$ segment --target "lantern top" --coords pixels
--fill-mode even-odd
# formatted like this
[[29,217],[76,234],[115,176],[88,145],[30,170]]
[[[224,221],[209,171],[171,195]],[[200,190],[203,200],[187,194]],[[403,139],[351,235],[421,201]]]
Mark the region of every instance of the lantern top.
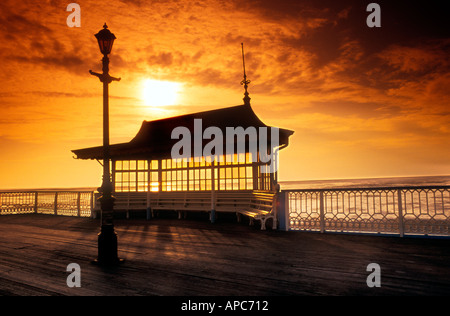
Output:
[[105,23],[102,30],[98,32],[95,36],[97,39],[101,53],[105,55],[106,55],[110,54],[112,49],[113,43],[116,38],[114,34],[110,32],[106,23]]

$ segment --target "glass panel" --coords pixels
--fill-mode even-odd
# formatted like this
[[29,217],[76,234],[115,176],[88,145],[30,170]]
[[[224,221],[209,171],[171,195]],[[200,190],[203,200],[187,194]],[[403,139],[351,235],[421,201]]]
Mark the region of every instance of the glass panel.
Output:
[[152,191],[150,192],[158,192],[159,190],[159,183],[157,182],[151,182],[150,186],[151,186],[150,190]]
[[233,164],[238,164],[238,156],[239,155],[235,154],[233,156]]
[[246,178],[251,178],[252,180],[253,176],[253,171],[252,173],[253,168],[251,167],[246,167]]
[[236,167],[234,167],[233,170],[233,177],[234,179],[238,179],[239,178],[239,174],[238,170],[240,170]]
[[248,163],[252,163],[252,153],[246,153],[246,162]]
[[246,178],[246,172],[245,174],[246,168],[244,167],[240,167],[239,170],[239,178],[241,179]]

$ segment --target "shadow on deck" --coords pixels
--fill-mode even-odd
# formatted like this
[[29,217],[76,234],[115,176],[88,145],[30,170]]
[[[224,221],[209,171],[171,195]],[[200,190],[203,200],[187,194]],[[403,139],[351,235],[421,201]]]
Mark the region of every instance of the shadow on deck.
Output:
[[[91,264],[91,260],[96,258],[99,221],[94,219],[31,214],[33,215],[0,216],[0,295],[95,295],[236,296],[335,295],[450,295],[450,239],[407,238],[272,231],[260,231],[258,227],[252,227],[223,220],[211,225],[206,218],[179,220],[172,218],[159,218],[149,221],[137,219],[115,221],[119,242],[119,256],[127,261],[117,268],[102,268]],[[66,284],[66,266],[72,262],[81,266],[81,288],[69,288]],[[381,288],[369,288],[365,282],[369,273],[366,269],[369,263],[378,263],[381,268]]]

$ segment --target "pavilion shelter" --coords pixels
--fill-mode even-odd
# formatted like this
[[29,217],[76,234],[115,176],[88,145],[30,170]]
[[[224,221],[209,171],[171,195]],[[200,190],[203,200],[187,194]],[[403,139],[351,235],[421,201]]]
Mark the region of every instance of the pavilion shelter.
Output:
[[[156,210],[178,210],[180,217],[188,211],[209,211],[213,222],[217,212],[234,212],[239,216],[246,215],[253,219],[258,219],[264,224],[266,219],[271,218],[276,226],[276,209],[273,204],[277,189],[277,175],[279,150],[288,146],[290,136],[295,132],[277,127],[276,140],[271,132],[273,128],[264,124],[256,115],[248,102],[246,104],[151,121],[144,121],[136,136],[129,142],[110,145],[111,174],[115,201],[114,211],[146,210],[149,217]],[[73,150],[77,159],[92,159],[100,161],[103,159],[103,146]],[[173,134],[177,129],[187,133],[188,139]],[[206,148],[211,149],[213,140],[216,146],[205,155]],[[190,145],[179,150],[181,143]],[[269,162],[264,152],[272,157]],[[213,136],[206,131],[216,131]],[[223,136],[222,140],[218,139],[219,134]]]

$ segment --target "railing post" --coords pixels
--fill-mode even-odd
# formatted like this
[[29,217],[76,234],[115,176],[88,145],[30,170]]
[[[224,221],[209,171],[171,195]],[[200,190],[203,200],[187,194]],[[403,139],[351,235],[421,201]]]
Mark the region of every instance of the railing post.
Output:
[[58,199],[58,192],[55,192],[54,205],[54,215],[57,215]]
[[283,209],[285,216],[285,221],[286,231],[289,231],[290,229],[290,209],[289,198],[289,194],[287,191],[284,196],[284,211]]
[[96,219],[96,213],[94,209],[95,204],[94,203],[94,198],[95,196],[94,191],[91,191],[90,198],[90,204],[91,218]]
[[397,190],[398,196],[398,203],[399,229],[400,237],[404,237],[404,223],[403,214],[402,195],[402,190],[400,189]]
[[38,191],[35,191],[35,195],[34,208],[34,213],[37,214],[38,212]]
[[279,224],[279,229],[285,231],[289,231],[290,229],[289,207],[289,191],[283,191],[276,193],[277,195],[277,199],[278,203],[277,207],[279,208],[277,215],[278,216],[277,220]]
[[325,224],[324,207],[324,196],[323,191],[320,191],[320,232],[323,233],[324,233],[325,229]]
[[81,192],[78,192],[77,197],[77,216],[80,217],[81,217],[81,200],[80,202],[81,196]]

